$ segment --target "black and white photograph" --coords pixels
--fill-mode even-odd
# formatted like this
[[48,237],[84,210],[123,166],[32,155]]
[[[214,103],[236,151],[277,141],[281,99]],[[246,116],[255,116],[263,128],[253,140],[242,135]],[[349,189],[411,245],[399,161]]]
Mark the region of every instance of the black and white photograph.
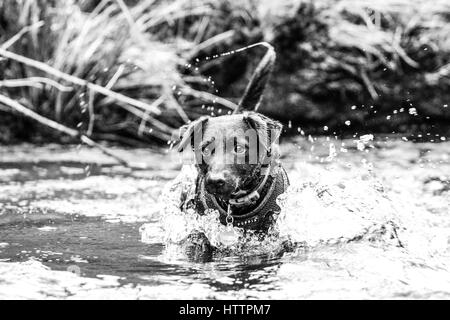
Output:
[[0,0],[0,300],[153,300],[175,303],[165,313],[178,318],[250,317],[264,318],[277,315],[276,300],[450,300],[450,0]]

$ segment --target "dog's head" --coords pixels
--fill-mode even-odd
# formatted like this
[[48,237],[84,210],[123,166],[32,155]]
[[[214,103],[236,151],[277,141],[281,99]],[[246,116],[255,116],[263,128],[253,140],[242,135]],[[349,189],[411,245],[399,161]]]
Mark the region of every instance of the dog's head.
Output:
[[271,163],[278,155],[277,145],[282,128],[280,123],[255,112],[245,112],[247,113],[208,118],[203,117],[180,129],[181,141],[178,148],[180,152],[193,150],[195,162],[199,174],[204,176],[206,188],[208,192],[216,195],[225,200],[239,196],[254,188],[260,180],[262,165]]
[[255,187],[259,182],[263,165],[272,162],[277,156],[277,142],[283,127],[280,123],[253,111],[240,113],[245,110],[257,110],[262,98],[263,92],[269,77],[275,61],[275,52],[272,46],[267,43],[261,43],[253,45],[264,45],[268,50],[255,71],[238,106],[232,115],[221,116],[209,118],[203,117],[181,128],[181,141],[179,145],[179,151],[190,149],[194,150],[195,155],[194,159],[200,175],[204,176],[207,191],[220,197],[225,200],[235,197],[239,197]]

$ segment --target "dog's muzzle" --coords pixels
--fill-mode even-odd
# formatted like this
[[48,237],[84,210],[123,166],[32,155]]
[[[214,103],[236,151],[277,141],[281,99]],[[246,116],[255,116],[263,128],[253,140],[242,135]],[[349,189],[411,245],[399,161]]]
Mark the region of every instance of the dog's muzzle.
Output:
[[[242,214],[233,214],[231,209],[231,214],[234,226],[255,230],[264,229],[264,225],[270,224],[269,222],[274,220],[281,210],[276,201],[279,195],[283,193],[289,185],[289,181],[285,171],[278,163],[270,168],[270,172],[266,175],[263,182],[254,190],[248,194],[237,199],[233,199],[229,201],[231,208],[240,206],[249,206],[249,212]],[[199,183],[200,199],[203,209],[215,209],[219,211],[220,215],[220,220],[222,224],[227,224],[227,219],[230,215],[228,208],[221,205],[214,194],[210,193],[205,186],[205,179],[203,178]]]
[[212,194],[216,194],[224,196],[229,196],[233,191],[234,193],[237,183],[231,177],[230,173],[226,172],[213,173],[209,173],[205,178],[205,187],[208,192]]

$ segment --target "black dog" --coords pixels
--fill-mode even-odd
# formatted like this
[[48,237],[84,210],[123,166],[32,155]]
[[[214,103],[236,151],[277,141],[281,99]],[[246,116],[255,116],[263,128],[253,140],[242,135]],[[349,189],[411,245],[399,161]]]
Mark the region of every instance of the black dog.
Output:
[[[263,91],[266,84],[275,60],[275,53],[270,45],[268,51],[255,72],[237,109],[234,114],[216,117],[203,117],[182,128],[180,132],[181,140],[178,148],[180,152],[192,149],[195,155],[194,159],[198,174],[195,185],[195,198],[182,203],[182,209],[193,208],[200,214],[204,214],[206,209],[215,209],[219,211],[221,223],[228,224],[250,230],[254,230],[264,233],[273,225],[280,210],[276,202],[277,197],[285,191],[289,182],[285,171],[279,162],[278,139],[282,130],[282,124],[256,112],[260,103]],[[204,234],[191,234],[186,241],[188,250],[195,255],[209,256],[213,250]],[[249,112],[244,110],[255,110]]]

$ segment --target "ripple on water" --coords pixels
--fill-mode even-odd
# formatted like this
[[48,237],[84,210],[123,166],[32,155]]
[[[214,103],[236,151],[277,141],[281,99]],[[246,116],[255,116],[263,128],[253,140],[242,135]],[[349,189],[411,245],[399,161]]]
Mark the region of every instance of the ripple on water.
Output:
[[[293,183],[289,191],[279,200],[283,208],[275,229],[278,233],[261,242],[250,237],[233,243],[221,243],[223,227],[218,223],[216,212],[201,218],[192,211],[182,215],[177,206],[179,192],[192,182],[195,172],[184,172],[174,182],[172,191],[164,193],[160,200],[156,199],[166,181],[173,175],[173,169],[141,172],[118,171],[110,165],[93,170],[90,177],[81,177],[81,170],[86,164],[75,165],[69,161],[58,171],[59,164],[48,163],[36,168],[15,166],[14,152],[7,152],[9,164],[0,171],[0,297],[43,298],[218,298],[359,298],[411,298],[450,297],[449,246],[450,223],[448,216],[449,199],[450,143],[436,144],[416,144],[392,141],[381,144],[368,140],[347,141],[311,139],[282,144],[282,148],[288,150],[283,160]],[[177,243],[194,228],[201,228],[213,243],[223,248],[223,253],[210,263],[201,264],[188,261]],[[279,251],[285,237],[300,244],[296,251],[285,253]],[[74,266],[79,267],[80,273],[70,273]],[[57,158],[57,148],[52,148],[51,154]],[[29,151],[23,161],[34,157]]]

